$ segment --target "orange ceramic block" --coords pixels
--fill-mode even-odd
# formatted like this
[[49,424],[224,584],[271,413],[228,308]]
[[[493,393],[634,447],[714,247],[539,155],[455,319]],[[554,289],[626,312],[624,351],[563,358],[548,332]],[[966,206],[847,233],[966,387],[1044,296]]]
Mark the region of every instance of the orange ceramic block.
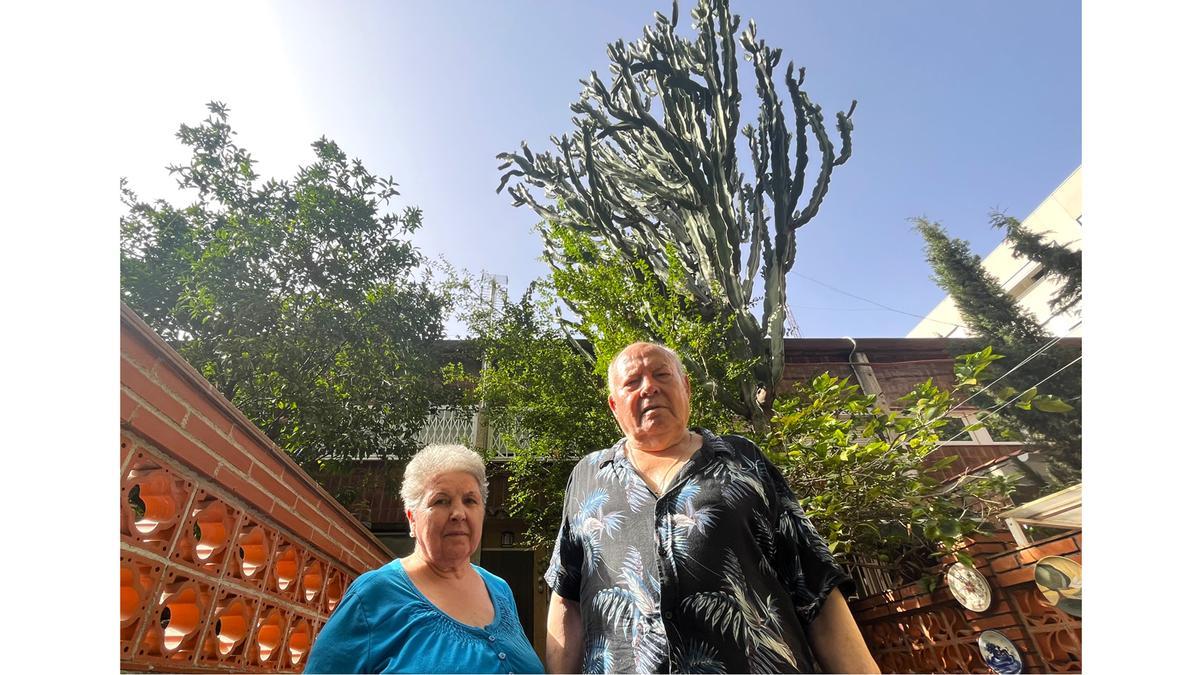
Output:
[[126,627],[140,618],[144,610],[146,590],[142,587],[141,575],[133,564],[123,562],[121,566],[120,607],[120,623],[122,627]]
[[341,571],[331,571],[325,584],[324,605],[324,610],[331,614],[340,601],[344,593],[346,587],[345,576]]
[[318,600],[324,583],[324,569],[319,561],[313,561],[307,566],[301,579],[301,600],[306,603],[313,603]]
[[209,628],[204,651],[205,655],[224,660],[234,655],[245,642],[251,630],[254,611],[254,602],[238,595],[231,595],[225,597],[218,603]]
[[247,521],[237,539],[237,549],[236,556],[231,563],[236,570],[236,576],[246,580],[261,580],[269,561],[272,550],[273,539],[264,528],[251,521]]
[[161,652],[164,656],[170,656],[192,642],[192,638],[198,634],[211,594],[198,583],[192,580],[184,580],[167,584],[161,593],[158,613],[159,627],[162,633]]
[[252,661],[257,666],[267,666],[279,653],[284,631],[286,627],[285,620],[282,612],[276,608],[263,607],[265,615],[259,619],[252,651],[253,656]]
[[301,562],[298,548],[289,543],[284,543],[279,546],[274,565],[271,580],[271,589],[284,594],[295,587],[292,585],[296,582]]
[[129,533],[139,541],[161,543],[170,541],[173,529],[180,520],[190,489],[191,484],[161,468],[130,470],[123,481],[123,508]]
[[309,622],[299,617],[289,631],[287,659],[287,667],[295,668],[301,665],[308,654],[312,641],[312,632]]
[[226,555],[229,551],[233,542],[239,514],[220,499],[199,490],[193,503],[185,530],[180,537],[173,557],[190,564],[205,572],[216,575],[220,573]]

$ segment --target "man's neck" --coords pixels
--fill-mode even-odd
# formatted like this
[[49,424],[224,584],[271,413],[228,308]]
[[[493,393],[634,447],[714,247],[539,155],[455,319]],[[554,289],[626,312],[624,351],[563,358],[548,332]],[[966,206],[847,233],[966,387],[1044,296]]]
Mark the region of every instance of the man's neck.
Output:
[[680,458],[688,459],[700,446],[695,441],[700,436],[685,428],[681,435],[667,439],[650,439],[640,442],[632,438],[626,439],[626,447],[641,454],[659,460],[674,460]]

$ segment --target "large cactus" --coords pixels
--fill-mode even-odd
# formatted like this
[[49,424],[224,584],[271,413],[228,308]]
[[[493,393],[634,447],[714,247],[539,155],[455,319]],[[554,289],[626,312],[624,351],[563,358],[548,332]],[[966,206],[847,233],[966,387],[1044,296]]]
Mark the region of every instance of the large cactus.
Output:
[[[757,123],[742,128],[754,182],[745,182],[737,157],[741,97],[737,74],[739,16],[730,14],[727,0],[700,0],[692,13],[697,39],[677,35],[678,3],[673,5],[671,18],[656,12],[654,24],[645,28],[642,38],[628,45],[621,40],[607,46],[612,78],[607,86],[594,71],[584,85],[580,100],[571,106],[575,131],[552,140],[555,150],[535,155],[523,141],[521,153],[500,153],[502,177],[497,193],[514,177],[518,179],[509,190],[516,206],[527,205],[545,220],[562,223],[605,242],[629,260],[645,260],[666,288],[669,250],[675,253],[687,273],[686,287],[706,321],[734,317],[729,342],[736,355],[756,365],[740,383],[721,383],[729,406],[762,430],[782,374],[787,274],[795,260],[795,231],[814,217],[827,191],[832,170],[850,157],[853,104],[835,117],[841,148],[836,151],[820,109],[801,87],[805,72],[789,63],[784,78],[792,121],[773,79],[782,53],[757,39],[753,19],[740,37],[741,50],[753,66],[759,103]],[[809,135],[815,142],[816,176],[801,207],[810,160]],[[761,315],[757,315],[756,278],[762,274]],[[551,265],[561,263],[549,241],[545,249]],[[543,189],[543,202],[530,193],[531,186]]]

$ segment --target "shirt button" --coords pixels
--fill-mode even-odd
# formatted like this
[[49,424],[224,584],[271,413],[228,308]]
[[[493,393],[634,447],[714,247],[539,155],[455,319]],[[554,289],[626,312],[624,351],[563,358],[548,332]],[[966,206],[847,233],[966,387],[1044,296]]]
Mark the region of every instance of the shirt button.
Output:
[[504,652],[500,652],[499,655],[498,654],[500,660],[502,660],[506,659],[506,655]]
[[673,615],[672,616],[672,612],[668,611],[664,613],[664,617],[667,619],[672,619]]
[[490,642],[494,642],[496,641],[496,637],[493,635],[488,635],[488,641]]

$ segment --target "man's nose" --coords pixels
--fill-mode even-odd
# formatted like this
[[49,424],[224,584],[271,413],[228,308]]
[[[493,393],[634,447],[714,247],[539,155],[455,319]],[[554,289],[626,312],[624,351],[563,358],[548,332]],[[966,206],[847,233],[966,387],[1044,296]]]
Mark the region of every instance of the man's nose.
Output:
[[658,388],[653,378],[646,378],[643,382],[640,392],[640,396],[647,397],[657,393]]

